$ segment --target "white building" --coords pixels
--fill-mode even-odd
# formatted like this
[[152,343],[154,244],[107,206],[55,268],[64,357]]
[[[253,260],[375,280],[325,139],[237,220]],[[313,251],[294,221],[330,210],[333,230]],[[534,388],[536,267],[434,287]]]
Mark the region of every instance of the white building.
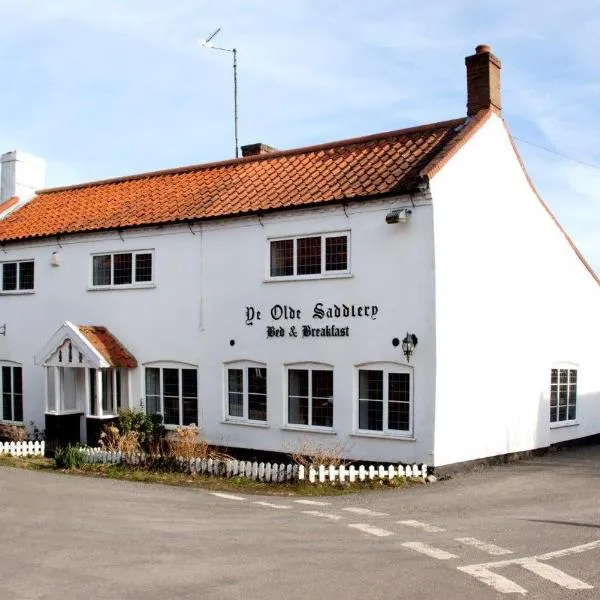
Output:
[[467,59],[468,115],[455,120],[283,152],[259,144],[246,147],[244,158],[41,191],[30,201],[26,190],[39,186],[40,162],[21,169],[20,154],[3,155],[0,289],[5,336],[0,338],[1,420],[44,426],[49,437],[96,442],[101,427],[122,405],[162,413],[168,426],[199,424],[206,439],[222,446],[286,452],[302,443],[343,447],[348,457],[385,461],[420,462],[438,466],[536,448],[600,433],[600,282],[532,187],[500,112],[499,60],[483,45]]

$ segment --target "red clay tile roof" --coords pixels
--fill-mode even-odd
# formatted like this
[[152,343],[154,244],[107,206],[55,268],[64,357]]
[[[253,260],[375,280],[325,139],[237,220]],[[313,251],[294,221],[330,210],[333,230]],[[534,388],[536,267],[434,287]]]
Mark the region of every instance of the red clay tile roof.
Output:
[[133,368],[137,367],[137,360],[126,349],[105,327],[77,325],[77,327],[81,333],[105,359],[110,365],[114,367]]
[[425,169],[454,140],[461,137],[459,133],[466,118],[449,121],[299,149],[144,174],[42,191],[26,205],[0,221],[0,241],[6,241],[149,225],[192,221],[238,215],[253,214],[287,208],[373,198],[412,191],[425,173]]
[[5,202],[0,203],[0,213],[1,213],[7,210],[17,204],[19,200],[19,198],[15,196],[13,196],[3,201]]

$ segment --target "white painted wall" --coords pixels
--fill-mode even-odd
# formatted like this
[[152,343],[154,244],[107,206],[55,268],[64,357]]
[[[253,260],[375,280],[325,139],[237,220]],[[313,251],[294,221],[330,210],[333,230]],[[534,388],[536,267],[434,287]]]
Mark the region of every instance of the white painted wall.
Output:
[[[493,116],[430,182],[434,203],[436,286],[436,358],[435,465],[441,465],[535,448],[600,432],[600,320],[598,316],[600,289],[528,184],[500,117]],[[551,429],[549,421],[550,367],[559,360],[578,364],[578,426]]]
[[[430,462],[433,449],[434,351],[432,210],[429,199],[417,200],[408,224],[387,225],[384,218],[391,207],[412,206],[406,198],[381,202],[357,203],[346,207],[291,211],[261,218],[241,218],[190,227],[178,226],[123,232],[122,237],[115,233],[60,238],[60,248],[55,241],[8,245],[0,260],[36,259],[35,294],[1,295],[2,321],[7,323],[7,336],[0,338],[0,359],[17,361],[24,365],[25,420],[43,423],[44,369],[33,365],[33,357],[66,319],[77,324],[105,325],[142,364],[158,361],[178,361],[199,366],[200,425],[211,442],[231,446],[280,451],[296,448],[303,439],[318,444],[343,446],[347,456],[384,461]],[[356,365],[380,361],[406,364],[401,348],[392,346],[393,337],[403,338],[407,331],[414,332],[420,340],[410,364],[414,369],[414,440],[353,436],[357,424]],[[269,237],[349,230],[351,234],[351,276],[330,279],[266,282]],[[300,362],[326,363],[334,367],[334,425],[332,434],[285,429],[286,395],[284,365]],[[244,359],[266,363],[268,370],[268,427],[224,423],[224,363]],[[270,308],[276,304],[292,306],[303,312],[298,323],[324,326],[333,322],[311,318],[316,302],[378,305],[377,318],[340,319],[338,325],[350,327],[350,338],[302,339],[266,339]],[[154,249],[154,288],[90,292],[91,253]],[[131,388],[133,403],[138,406],[143,396],[143,368],[134,370]],[[250,305],[262,311],[265,319],[250,326],[245,324],[245,310]],[[60,267],[50,265],[53,251],[58,252]],[[289,320],[282,324],[287,328],[295,323]]]

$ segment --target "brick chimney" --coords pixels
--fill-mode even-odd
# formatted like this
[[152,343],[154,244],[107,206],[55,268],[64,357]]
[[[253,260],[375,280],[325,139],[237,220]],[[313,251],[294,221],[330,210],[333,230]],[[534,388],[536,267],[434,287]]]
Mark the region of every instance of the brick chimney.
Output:
[[501,111],[501,98],[500,77],[501,63],[499,59],[493,55],[489,46],[485,45],[478,45],[475,50],[475,54],[465,58],[467,74],[467,115],[472,116],[481,110],[491,108]]
[[241,146],[242,156],[245,157],[250,156],[254,156],[266,154],[277,151],[277,149],[262,143],[255,143]]

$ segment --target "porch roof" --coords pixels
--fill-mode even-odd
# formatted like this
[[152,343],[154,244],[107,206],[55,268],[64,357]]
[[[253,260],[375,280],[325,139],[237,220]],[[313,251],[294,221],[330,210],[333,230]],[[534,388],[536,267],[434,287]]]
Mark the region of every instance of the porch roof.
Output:
[[76,325],[79,331],[112,367],[134,368],[137,367],[137,360],[104,326]]

